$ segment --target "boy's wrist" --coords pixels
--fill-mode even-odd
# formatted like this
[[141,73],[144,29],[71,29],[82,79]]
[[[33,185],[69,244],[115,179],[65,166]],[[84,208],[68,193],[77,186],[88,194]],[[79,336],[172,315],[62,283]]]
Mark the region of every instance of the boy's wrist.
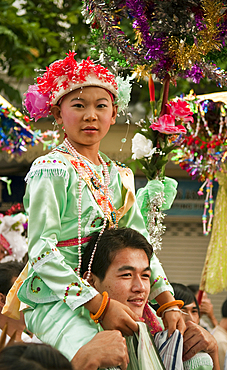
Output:
[[102,295],[100,293],[98,294],[92,299],[84,304],[84,307],[89,310],[92,314],[96,314],[100,307],[103,299]]

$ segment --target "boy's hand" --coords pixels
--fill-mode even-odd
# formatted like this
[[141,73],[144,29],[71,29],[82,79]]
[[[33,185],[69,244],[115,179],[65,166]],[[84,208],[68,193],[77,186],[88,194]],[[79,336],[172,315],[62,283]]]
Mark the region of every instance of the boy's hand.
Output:
[[[164,315],[163,322],[166,330],[167,328],[168,330],[168,337],[170,337],[175,330],[178,329],[182,335],[183,335],[186,329],[186,327],[185,323],[183,319],[182,313],[179,311],[166,311]],[[174,308],[178,308],[178,306],[173,306]]]
[[102,325],[105,330],[117,330],[121,331],[122,335],[127,336],[132,336],[134,332],[138,332],[138,326],[136,322],[141,320],[138,315],[133,312],[130,308],[123,304],[115,300],[111,299],[109,305],[102,322]]

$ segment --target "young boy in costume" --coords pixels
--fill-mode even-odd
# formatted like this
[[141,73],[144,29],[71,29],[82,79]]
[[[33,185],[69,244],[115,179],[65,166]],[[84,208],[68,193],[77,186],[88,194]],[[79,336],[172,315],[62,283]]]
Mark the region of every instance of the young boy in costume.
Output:
[[[121,78],[117,78],[101,65],[93,63],[89,58],[79,63],[74,59],[75,53],[70,51],[66,58],[52,63],[41,77],[37,77],[37,84],[30,86],[26,95],[25,104],[32,118],[38,119],[52,114],[58,124],[64,125],[66,137],[63,143],[50,153],[35,160],[26,178],[27,184],[24,205],[29,216],[28,229],[29,256],[28,275],[18,293],[19,300],[28,306],[24,312],[27,328],[41,340],[57,347],[70,361],[80,347],[89,341],[98,331],[98,325],[90,318],[89,311],[94,319],[98,318],[101,311],[106,307],[107,301],[97,290],[80,277],[80,272],[83,250],[93,232],[98,230],[100,238],[106,227],[130,227],[139,231],[149,240],[149,236],[135,198],[133,186],[133,175],[129,169],[119,166],[99,151],[100,141],[115,122],[118,108],[128,104],[120,86],[126,91],[125,83]],[[137,328],[139,317],[129,307],[111,299],[102,324],[105,329],[118,329],[125,335],[131,335]],[[155,298],[160,305],[175,306],[172,289],[156,256],[153,254],[150,262],[151,270],[151,282],[150,299]],[[165,316],[165,324],[171,334],[177,326],[180,331],[184,332],[184,323],[180,312],[170,311]],[[90,274],[95,248],[88,269]]]

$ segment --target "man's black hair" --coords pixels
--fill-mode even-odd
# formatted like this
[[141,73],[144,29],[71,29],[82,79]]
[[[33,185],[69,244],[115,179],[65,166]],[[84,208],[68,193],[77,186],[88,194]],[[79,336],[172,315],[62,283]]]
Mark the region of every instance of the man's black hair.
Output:
[[193,293],[195,296],[196,294],[199,290],[199,285],[197,284],[191,284],[187,286]]
[[227,299],[226,299],[223,304],[222,306],[221,313],[222,311],[222,316],[223,318],[227,318]]
[[174,292],[174,296],[176,300],[183,300],[184,302],[184,306],[188,305],[192,303],[195,303],[197,309],[200,317],[200,311],[199,306],[197,300],[195,296],[190,288],[182,284],[178,283],[171,283],[171,285],[173,288]]
[[[91,271],[102,281],[104,280],[106,273],[116,254],[120,250],[127,248],[131,248],[144,250],[147,256],[149,262],[153,253],[153,249],[144,236],[138,232],[130,228],[120,228],[118,229],[111,229],[105,230],[98,242],[97,248],[94,257],[91,268]],[[88,266],[91,256],[93,250],[98,237],[99,233],[95,233],[85,248],[82,259],[82,264],[81,271],[82,275],[88,270]]]
[[13,261],[7,261],[9,262],[0,263],[0,293],[7,295],[13,283],[12,279],[19,276],[20,273],[24,267],[24,263],[23,262]]

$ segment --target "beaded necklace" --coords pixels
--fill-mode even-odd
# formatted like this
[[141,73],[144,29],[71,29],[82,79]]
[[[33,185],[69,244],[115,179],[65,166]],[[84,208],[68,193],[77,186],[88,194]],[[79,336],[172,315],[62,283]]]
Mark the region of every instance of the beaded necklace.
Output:
[[[82,184],[81,163],[86,169],[90,173],[91,169],[87,162],[77,151],[71,144],[66,137],[62,145],[65,145],[68,151],[72,154],[75,159],[77,163],[78,172],[79,176],[79,189],[78,212],[78,247],[79,261],[77,271],[78,276],[80,276],[80,272],[82,260],[81,245],[82,247],[81,238],[81,221],[82,211],[81,207],[82,193]],[[104,188],[103,192],[105,197],[104,210],[104,219],[102,228],[99,234],[94,247],[88,266],[88,270],[87,281],[91,274],[91,267],[97,247],[99,241],[106,227],[108,216],[109,192],[108,187],[110,183],[110,179],[107,165],[98,152],[98,157],[103,167],[104,171],[104,186],[101,182],[101,179],[96,178],[100,186]]]

